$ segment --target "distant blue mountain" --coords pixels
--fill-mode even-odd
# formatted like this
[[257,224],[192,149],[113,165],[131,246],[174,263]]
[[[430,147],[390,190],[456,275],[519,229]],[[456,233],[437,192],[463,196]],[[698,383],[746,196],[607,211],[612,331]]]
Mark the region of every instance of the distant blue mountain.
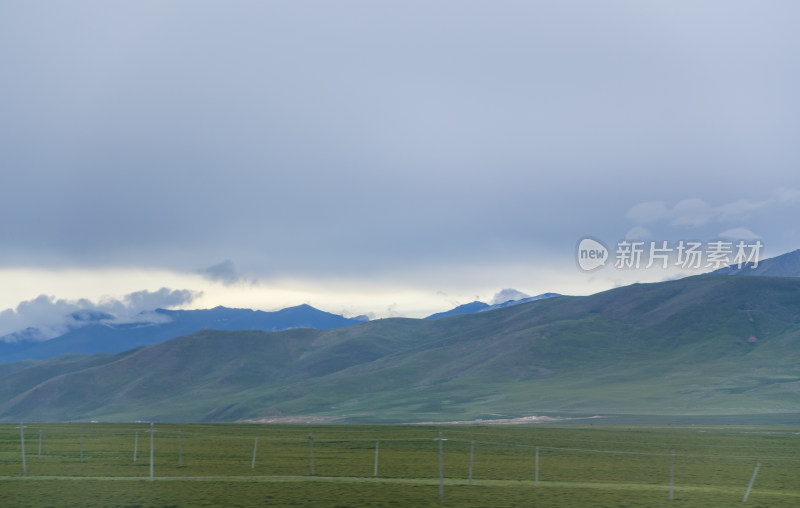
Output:
[[483,312],[495,309],[507,307],[538,300],[560,296],[562,295],[555,293],[544,293],[536,296],[514,300],[509,300],[505,302],[492,305],[482,302],[476,301],[458,306],[451,310],[433,314],[424,319],[436,319],[448,316],[455,315],[470,314],[478,312]]
[[460,305],[448,311],[432,314],[424,319],[436,319],[447,316],[465,314],[471,314],[485,309],[491,307],[487,304],[479,301],[473,301],[471,303]]
[[364,322],[366,317],[348,318],[319,310],[306,304],[273,312],[226,308],[221,306],[204,310],[171,310],[159,309],[142,316],[141,322],[114,324],[111,314],[83,312],[74,319],[87,324],[72,329],[66,333],[50,340],[34,340],[37,336],[37,329],[30,329],[0,338],[0,364],[20,361],[28,359],[39,360],[67,354],[117,353],[137,347],[157,343],[204,329],[225,330],[254,329],[268,331],[277,331],[295,328],[331,329],[345,327]]

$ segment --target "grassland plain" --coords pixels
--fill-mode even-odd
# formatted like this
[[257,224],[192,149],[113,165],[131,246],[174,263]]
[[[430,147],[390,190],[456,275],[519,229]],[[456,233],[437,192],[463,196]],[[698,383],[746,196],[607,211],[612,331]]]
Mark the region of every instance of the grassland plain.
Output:
[[[0,506],[310,506],[357,507],[440,506],[479,507],[546,506],[727,506],[741,503],[757,463],[760,467],[746,504],[751,506],[778,507],[800,506],[800,427],[678,426],[543,425],[393,426],[301,426],[222,424],[155,424],[153,478],[150,482],[150,424],[29,424],[24,425],[26,458],[23,470],[19,425],[0,424]],[[439,432],[443,434],[444,501],[439,500]],[[670,472],[674,460],[674,500],[669,500]],[[376,443],[378,448],[377,475],[375,469]]]

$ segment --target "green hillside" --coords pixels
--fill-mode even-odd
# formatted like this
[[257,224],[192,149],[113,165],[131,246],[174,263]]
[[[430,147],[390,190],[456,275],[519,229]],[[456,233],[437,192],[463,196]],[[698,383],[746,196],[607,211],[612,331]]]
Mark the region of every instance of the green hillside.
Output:
[[708,276],[654,284],[636,284],[585,297],[559,297],[486,312],[431,320],[387,319],[330,331],[299,330],[271,333],[256,331],[204,331],[116,355],[66,358],[9,367],[0,372],[0,419],[7,420],[90,420],[231,421],[279,416],[330,416],[358,422],[391,422],[465,420],[496,415],[518,416],[542,414],[722,415],[800,414],[800,280],[788,278]]

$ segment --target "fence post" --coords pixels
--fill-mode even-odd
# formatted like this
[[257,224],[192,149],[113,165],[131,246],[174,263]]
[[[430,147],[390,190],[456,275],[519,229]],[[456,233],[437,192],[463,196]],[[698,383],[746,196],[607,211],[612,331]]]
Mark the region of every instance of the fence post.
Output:
[[40,427],[39,436],[38,450],[38,454],[37,458],[41,458],[42,444],[42,430]]
[[19,425],[20,430],[21,446],[22,457],[23,475],[27,475],[26,455],[25,452],[24,428],[24,425],[21,421]]
[[314,462],[313,441],[313,437],[312,433],[309,433],[309,437],[310,455],[310,462],[311,476],[315,476]]
[[539,478],[539,448],[538,445],[535,449],[535,471],[534,486],[538,486]]
[[373,476],[377,476],[378,472],[378,460],[379,448],[379,444],[380,443],[376,442],[375,446],[374,467]]
[[138,441],[138,431],[136,431],[135,436],[134,447],[133,458],[133,462],[137,461]]
[[444,494],[443,475],[443,443],[442,432],[439,432],[439,439],[438,437],[439,445],[439,497],[440,501],[443,501]]
[[152,421],[150,424],[150,481],[154,481],[154,424]]
[[251,465],[251,469],[254,469],[255,465],[256,455],[257,446],[258,442],[258,437],[255,437],[253,452]]
[[472,485],[473,464],[474,454],[475,441],[473,439],[471,442],[470,454],[469,469],[468,481],[468,485]]
[[670,479],[669,495],[669,499],[672,500],[674,499],[674,479],[675,457],[675,450],[672,450],[671,453]]
[[83,463],[84,459],[83,435],[83,429],[84,428],[80,427],[80,462]]
[[757,464],[753,473],[745,494],[742,500],[742,502],[746,502],[751,490],[753,485],[760,466],[761,465],[757,463]]
[[179,457],[179,467],[183,468],[182,451],[181,430],[179,427],[178,432],[178,437]]

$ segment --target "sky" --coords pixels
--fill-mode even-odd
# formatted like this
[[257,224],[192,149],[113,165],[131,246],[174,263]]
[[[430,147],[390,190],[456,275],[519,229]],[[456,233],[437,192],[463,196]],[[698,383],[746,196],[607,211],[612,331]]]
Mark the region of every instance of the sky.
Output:
[[[800,98],[799,3],[792,1],[391,1],[104,1],[38,2],[6,0],[0,6],[0,334],[28,326],[59,326],[66,310],[99,309],[124,317],[155,308],[207,308],[219,305],[271,310],[304,303],[343,315],[420,317],[475,300],[492,301],[499,292],[588,294],[635,282],[654,282],[686,275],[682,266],[613,266],[621,242],[637,240],[676,250],[680,242],[731,242],[759,243],[761,259],[800,248]],[[609,263],[587,272],[578,265],[578,245],[588,237],[608,248]]]

